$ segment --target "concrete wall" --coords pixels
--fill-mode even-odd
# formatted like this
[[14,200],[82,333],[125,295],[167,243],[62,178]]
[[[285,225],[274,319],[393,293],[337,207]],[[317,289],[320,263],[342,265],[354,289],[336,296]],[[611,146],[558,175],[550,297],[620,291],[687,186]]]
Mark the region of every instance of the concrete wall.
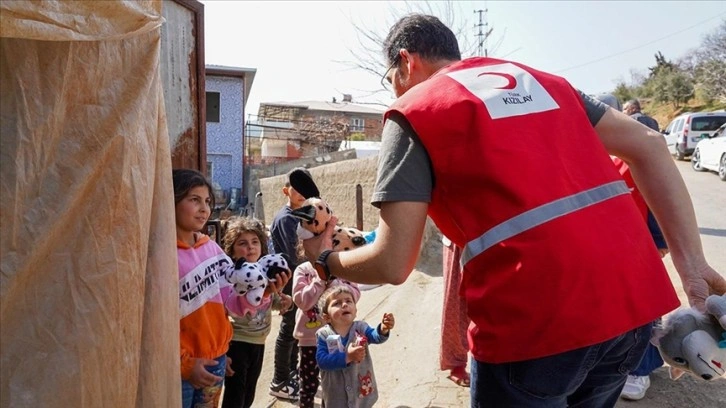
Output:
[[[362,188],[363,207],[363,231],[369,231],[374,229],[378,226],[379,210],[370,204],[377,173],[378,155],[371,157],[341,161],[309,169],[321,193],[322,198],[326,200],[341,223],[347,226],[356,226],[356,185],[360,184]],[[441,276],[442,252],[441,234],[429,218],[424,234],[420,256],[416,268],[433,276]],[[282,194],[282,189],[286,180],[286,172],[281,175],[260,179],[260,186],[264,211],[264,221],[269,225],[280,208],[286,204],[286,197]]]
[[356,158],[356,150],[351,150],[331,152],[317,156],[304,157],[300,159],[275,163],[249,165],[246,169],[245,178],[246,193],[251,202],[254,198],[256,193],[260,191],[260,179],[267,178],[279,175],[284,175],[291,170],[296,167],[314,168],[326,164],[339,162]]

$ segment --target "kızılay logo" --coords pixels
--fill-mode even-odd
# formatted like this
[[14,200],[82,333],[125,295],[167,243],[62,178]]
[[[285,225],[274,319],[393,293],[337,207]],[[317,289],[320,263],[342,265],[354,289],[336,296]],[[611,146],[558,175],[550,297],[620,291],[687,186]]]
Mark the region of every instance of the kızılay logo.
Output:
[[515,88],[517,84],[515,77],[511,75],[506,73],[496,72],[483,72],[476,76],[479,77],[486,75],[492,75],[499,76],[506,79],[508,82],[505,86],[495,87],[497,89],[506,89],[510,90]]
[[454,71],[445,74],[461,84],[484,103],[492,119],[524,115],[534,113],[557,109],[560,107],[539,82],[527,71],[511,63],[503,63]]

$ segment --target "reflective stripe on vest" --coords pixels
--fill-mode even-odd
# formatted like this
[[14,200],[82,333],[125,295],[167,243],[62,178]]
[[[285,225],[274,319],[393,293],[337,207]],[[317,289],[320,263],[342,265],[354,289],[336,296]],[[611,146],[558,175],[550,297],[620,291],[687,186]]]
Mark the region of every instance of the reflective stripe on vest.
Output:
[[509,238],[549,221],[617,196],[631,193],[624,181],[615,181],[544,204],[520,214],[505,221],[490,229],[480,236],[467,243],[463,249],[460,262],[462,267],[472,259],[493,246]]

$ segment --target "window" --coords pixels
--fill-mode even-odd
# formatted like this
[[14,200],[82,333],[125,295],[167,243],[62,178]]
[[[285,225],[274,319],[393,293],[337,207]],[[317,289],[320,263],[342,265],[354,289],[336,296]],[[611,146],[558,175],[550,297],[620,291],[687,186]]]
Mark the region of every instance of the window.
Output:
[[676,132],[680,132],[683,129],[684,119],[679,119],[674,127]]
[[664,131],[663,133],[666,134],[670,134],[671,131],[673,131],[674,125],[675,122],[671,122]]
[[364,119],[358,118],[353,118],[351,119],[350,130],[352,132],[360,132],[364,131],[365,123]]
[[206,92],[206,122],[220,122],[220,92]]
[[691,125],[691,129],[695,131],[712,131],[717,130],[720,126],[726,122],[726,116],[705,116],[703,117],[698,117],[693,119]]

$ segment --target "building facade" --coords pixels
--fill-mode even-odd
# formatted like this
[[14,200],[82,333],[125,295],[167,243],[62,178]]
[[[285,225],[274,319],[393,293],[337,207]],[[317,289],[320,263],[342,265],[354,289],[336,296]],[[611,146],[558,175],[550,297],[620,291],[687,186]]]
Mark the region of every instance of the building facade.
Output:
[[207,150],[207,176],[215,186],[220,188],[224,197],[224,204],[230,204],[230,200],[234,199],[233,206],[239,204],[240,192],[244,190],[243,182],[244,178],[244,154],[245,106],[256,71],[255,69],[206,65],[206,128]]
[[335,97],[330,101],[277,102],[261,103],[255,125],[261,132],[260,143],[260,157],[252,160],[261,163],[273,163],[337,151],[342,141],[362,140],[380,141],[382,129],[383,110],[368,105],[354,104],[349,94],[344,96],[339,102]]

